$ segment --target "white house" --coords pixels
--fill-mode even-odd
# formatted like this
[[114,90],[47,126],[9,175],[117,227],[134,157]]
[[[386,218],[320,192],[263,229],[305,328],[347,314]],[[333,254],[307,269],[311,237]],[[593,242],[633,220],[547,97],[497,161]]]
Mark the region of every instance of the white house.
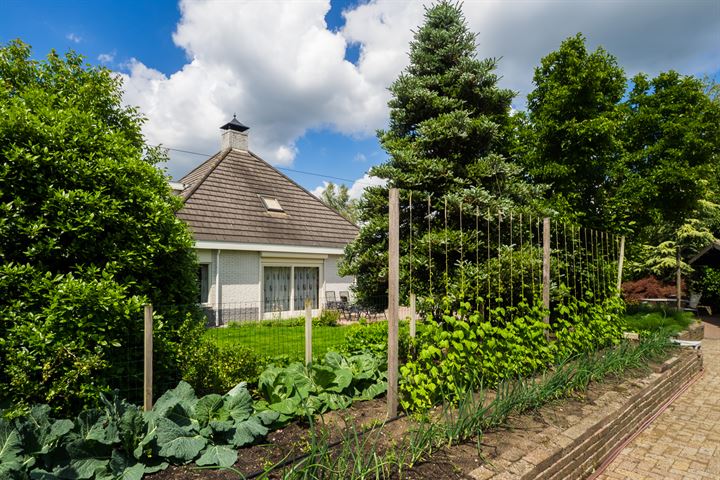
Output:
[[228,322],[299,315],[303,312],[305,299],[310,298],[316,315],[324,302],[327,291],[339,299],[340,293],[349,291],[354,278],[339,276],[337,266],[345,246],[357,236],[358,228],[285,175],[248,150],[248,128],[234,119],[222,127],[222,149],[185,176],[174,187],[184,200],[184,205],[177,215],[188,224],[193,234],[200,267],[201,302],[208,312],[210,323],[220,325]]

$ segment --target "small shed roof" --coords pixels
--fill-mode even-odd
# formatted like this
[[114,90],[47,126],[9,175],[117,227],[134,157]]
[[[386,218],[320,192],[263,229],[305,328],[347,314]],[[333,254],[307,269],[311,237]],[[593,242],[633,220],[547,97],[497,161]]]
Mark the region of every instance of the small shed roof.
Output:
[[697,266],[701,266],[705,265],[717,268],[720,267],[720,242],[716,241],[710,244],[698,252],[689,262],[692,265]]
[[188,224],[196,240],[207,240],[243,243],[342,248],[357,237],[358,228],[306,190],[263,160],[250,152],[233,149],[217,153],[180,180],[188,186],[183,192],[184,205],[177,215]]

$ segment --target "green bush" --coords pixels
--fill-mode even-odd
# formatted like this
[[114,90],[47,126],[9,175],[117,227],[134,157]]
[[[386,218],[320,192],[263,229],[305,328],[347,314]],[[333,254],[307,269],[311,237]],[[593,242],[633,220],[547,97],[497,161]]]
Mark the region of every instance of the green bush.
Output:
[[241,382],[246,382],[251,386],[255,386],[262,371],[271,360],[258,354],[250,348],[238,345],[234,346],[219,346],[208,340],[202,340],[198,346],[183,355],[182,368],[182,379],[190,384],[198,394],[221,393],[229,390]]
[[[503,380],[521,377],[543,370],[557,360],[577,353],[592,351],[618,342],[622,333],[620,316],[622,301],[617,298],[610,298],[596,304],[585,302],[566,303],[557,307],[549,329],[544,319],[548,312],[539,305],[530,305],[524,302],[511,306],[500,306],[473,312],[469,303],[460,302],[457,310],[449,310],[439,319],[430,318],[415,342],[416,351],[401,369],[401,405],[408,410],[424,410],[444,401],[456,403],[468,389],[482,385],[490,387]],[[554,341],[545,336],[546,329],[557,337]]]
[[[350,353],[366,351],[381,356],[387,356],[388,332],[388,321],[380,321],[370,323],[362,322],[349,327],[344,342],[340,348],[342,352]],[[412,346],[412,340],[409,333],[409,321],[399,321],[398,349],[398,356],[401,362],[406,361],[411,350]]]
[[555,306],[551,320],[551,330],[556,338],[557,356],[561,358],[589,352],[616,344],[622,335],[625,306],[623,300],[618,297],[609,297],[603,300],[593,301],[592,297],[585,299],[576,299],[572,297],[565,297],[561,303]]
[[313,319],[313,326],[337,326],[338,322],[340,318],[340,312],[336,310],[324,309],[319,317]]
[[713,310],[720,310],[720,271],[716,268],[706,266],[700,268],[696,276],[700,279],[693,282],[702,293],[702,299],[701,304],[711,306]]
[[134,108],[123,106],[120,79],[109,70],[85,65],[81,56],[72,53],[62,56],[54,52],[42,61],[33,60],[30,48],[18,41],[0,47],[0,386],[0,404],[11,404],[20,409],[34,403],[50,403],[54,409],[72,413],[99,401],[100,393],[116,387],[126,392],[142,391],[142,360],[143,302],[156,304],[156,374],[176,379],[178,370],[177,351],[198,337],[180,334],[200,324],[200,312],[192,305],[197,297],[196,261],[189,229],[174,215],[182,202],[170,192],[165,175],[154,165],[165,158],[159,149],[147,149],[142,134],[143,117]]
[[[284,319],[270,319],[254,321],[229,322],[228,326],[229,328],[258,327],[296,327],[305,325],[305,318],[303,315]],[[336,326],[340,317],[340,312],[335,310],[322,310],[320,317],[313,317],[312,322],[313,326]]]

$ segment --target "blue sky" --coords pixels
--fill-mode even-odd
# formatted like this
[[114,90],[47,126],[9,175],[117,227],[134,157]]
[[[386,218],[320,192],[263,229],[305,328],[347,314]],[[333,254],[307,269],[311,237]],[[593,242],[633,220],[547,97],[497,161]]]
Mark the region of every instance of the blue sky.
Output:
[[[149,142],[194,152],[213,153],[219,145],[219,126],[236,113],[241,121],[251,127],[250,148],[278,167],[324,174],[325,178],[289,171],[285,172],[311,191],[323,185],[324,180],[348,179],[348,187],[361,178],[355,189],[373,180],[362,179],[369,168],[387,158],[375,139],[375,131],[387,125],[387,87],[407,63],[407,45],[423,14],[420,2],[388,0],[356,1],[219,0],[96,1],[1,0],[0,43],[19,38],[33,46],[35,56],[42,57],[52,48],[62,52],[71,48],[86,56],[90,63],[105,65],[124,75],[127,102],[139,106],[149,119],[145,132]],[[478,33],[478,55],[500,57],[501,84],[519,92],[513,107],[522,109],[531,86],[532,70],[542,56],[555,49],[563,39],[581,30],[592,48],[600,44],[617,57],[629,76],[643,70],[651,75],[672,68],[686,74],[718,76],[720,68],[720,3],[716,0],[642,0],[619,2],[584,0],[507,0],[503,2],[466,1],[463,6],[470,28]],[[204,159],[200,156],[173,152],[166,169],[177,178]]]

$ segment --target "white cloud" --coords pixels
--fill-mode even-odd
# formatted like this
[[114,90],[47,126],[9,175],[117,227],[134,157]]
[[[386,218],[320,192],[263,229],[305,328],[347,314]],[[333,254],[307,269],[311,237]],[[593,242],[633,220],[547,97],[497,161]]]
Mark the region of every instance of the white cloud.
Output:
[[351,199],[359,199],[362,195],[365,189],[371,186],[385,186],[388,182],[384,179],[372,176],[365,174],[364,176],[354,182],[352,186],[350,187],[348,192]]
[[[387,180],[365,174],[364,176],[356,180],[348,190],[349,198],[356,200],[360,198],[367,187],[374,186],[386,186]],[[311,192],[314,196],[320,198],[323,192],[328,186],[331,183],[327,181],[323,181],[322,184],[314,188]]]
[[[386,116],[387,92],[368,82],[353,64],[344,60],[346,40],[340,33],[328,31],[324,18],[330,6],[328,0],[296,2],[181,2],[181,18],[173,38],[177,45],[183,48],[191,60],[179,71],[167,76],[135,60],[129,66],[129,72],[124,75],[127,103],[139,106],[150,119],[145,128],[147,141],[195,151],[216,151],[219,144],[219,127],[237,113],[238,119],[250,127],[249,136],[250,148],[273,164],[290,165],[297,152],[295,141],[310,129],[327,127],[345,134],[370,135]],[[187,171],[190,165],[170,165],[171,174]]]
[[82,40],[82,38],[78,35],[74,33],[70,32],[72,33],[68,33],[65,38],[73,42],[74,43],[80,43]]
[[[149,119],[144,129],[149,142],[200,152],[215,152],[219,144],[219,127],[237,113],[239,120],[250,126],[250,148],[274,164],[291,165],[297,153],[296,140],[310,130],[326,128],[352,136],[371,136],[387,123],[388,86],[408,63],[409,41],[423,18],[423,3],[374,0],[345,11],[346,25],[338,31],[329,31],[324,18],[330,7],[328,0],[241,2],[203,2],[180,0],[181,17],[173,39],[189,58],[181,70],[166,76],[138,60],[132,60],[124,77],[127,103],[139,106]],[[596,0],[510,0],[501,2],[465,2],[463,7],[471,30],[478,32],[479,57],[500,57],[501,86],[521,92],[513,107],[524,109],[524,96],[531,90],[533,69],[544,55],[556,49],[563,39],[580,31],[586,35],[590,49],[602,44],[631,75],[641,70],[652,74],[672,68],[687,74],[711,73],[720,66],[720,4],[715,0],[642,0],[615,2]],[[198,161],[175,156],[169,165],[170,174],[182,174]],[[361,45],[357,66],[344,60],[345,49],[352,43]]]
[[361,153],[357,153],[354,157],[353,159],[354,161],[363,163],[367,161],[367,158],[365,154]]
[[326,181],[323,181],[321,185],[318,186],[311,191],[312,194],[318,198],[321,198],[322,194],[325,190],[329,184],[330,182]]
[[104,64],[111,63],[114,61],[116,53],[114,50],[113,52],[109,53],[101,53],[98,57],[98,61]]

